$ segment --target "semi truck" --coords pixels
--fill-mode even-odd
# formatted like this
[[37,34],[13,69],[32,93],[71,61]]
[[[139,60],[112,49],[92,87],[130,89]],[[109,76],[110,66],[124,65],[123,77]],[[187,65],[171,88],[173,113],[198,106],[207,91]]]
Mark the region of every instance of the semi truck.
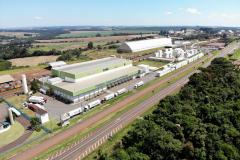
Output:
[[28,100],[31,104],[32,103],[45,104],[47,101],[47,99],[43,97],[37,96],[31,96],[31,98],[30,96]]
[[137,88],[144,85],[144,82],[142,81],[139,82],[134,85],[134,88]]

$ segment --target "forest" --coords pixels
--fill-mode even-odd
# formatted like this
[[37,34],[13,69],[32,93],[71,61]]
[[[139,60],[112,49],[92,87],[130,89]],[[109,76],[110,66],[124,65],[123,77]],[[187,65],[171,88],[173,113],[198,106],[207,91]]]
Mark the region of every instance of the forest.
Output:
[[210,66],[206,68],[200,68],[201,72],[196,73],[189,78],[189,82],[181,89],[179,93],[172,96],[169,96],[160,101],[157,107],[152,113],[137,121],[129,132],[122,138],[120,142],[116,144],[111,154],[99,152],[97,159],[102,160],[178,160],[182,159],[191,160],[228,160],[226,159],[236,160],[240,159],[240,70],[234,66],[231,61],[224,58],[218,58],[213,60]]

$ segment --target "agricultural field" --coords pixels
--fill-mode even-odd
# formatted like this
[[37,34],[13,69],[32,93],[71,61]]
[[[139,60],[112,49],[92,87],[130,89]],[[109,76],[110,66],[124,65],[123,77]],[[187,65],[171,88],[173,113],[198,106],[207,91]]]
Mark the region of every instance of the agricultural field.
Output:
[[121,30],[115,31],[109,30],[111,31],[70,31],[70,33],[62,34],[61,34],[55,37],[60,38],[85,38],[89,37],[104,36],[112,36],[114,34],[122,34],[120,33],[129,34],[139,34],[141,33],[146,34],[157,33],[156,31],[152,31],[136,30]]
[[[67,50],[76,49],[80,48],[85,47],[87,46],[88,42],[82,41],[84,42],[63,42],[57,43],[59,42],[55,43],[33,43],[33,47],[28,50],[31,52],[31,53],[38,50],[45,51],[49,51],[54,49],[56,50],[63,51]],[[107,43],[104,41],[100,41],[98,42],[94,42],[94,46],[100,45],[104,45]]]
[[89,41],[96,42],[102,41],[106,42],[117,41],[117,40],[122,41],[126,41],[126,40],[142,36],[140,35],[126,35],[124,36],[112,36],[100,37],[96,37],[80,38],[68,38],[56,39],[40,40],[36,40],[36,43],[58,43],[75,42],[91,42]]
[[[0,32],[0,36],[13,37],[19,38],[23,38],[34,37],[38,35],[37,33],[25,32]],[[29,36],[26,36],[26,34],[29,34]]]
[[45,56],[31,57],[19,58],[8,60],[13,63],[11,64],[14,66],[27,66],[25,65],[32,66],[37,66],[37,65],[49,62],[57,61],[55,60],[60,56],[56,56],[50,55],[52,56]]

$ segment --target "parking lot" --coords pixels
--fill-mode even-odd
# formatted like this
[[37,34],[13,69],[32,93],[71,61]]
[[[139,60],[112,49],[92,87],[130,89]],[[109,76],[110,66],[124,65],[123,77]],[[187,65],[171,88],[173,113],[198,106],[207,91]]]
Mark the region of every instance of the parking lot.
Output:
[[142,81],[145,83],[152,81],[154,78],[155,80],[155,74],[156,73],[152,72],[141,78],[137,78],[127,82],[114,87],[109,89],[103,94],[100,95],[90,100],[81,102],[82,103],[74,104],[66,104],[60,101],[46,95],[42,95],[40,96],[46,97],[48,101],[47,102],[44,106],[46,110],[47,110],[51,120],[52,119],[59,121],[61,115],[79,107],[83,107],[88,104],[88,103],[98,99],[102,99],[107,95],[111,93],[114,93],[119,90],[123,88],[125,88],[130,91],[134,89],[134,86],[137,82]]

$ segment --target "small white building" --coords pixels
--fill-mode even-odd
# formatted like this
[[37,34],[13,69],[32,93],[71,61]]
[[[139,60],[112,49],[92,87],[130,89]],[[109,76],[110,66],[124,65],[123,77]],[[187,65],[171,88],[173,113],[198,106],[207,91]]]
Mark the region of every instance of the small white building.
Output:
[[47,112],[42,113],[44,112],[40,113],[36,113],[36,117],[40,120],[41,123],[43,124],[49,121],[49,117]]
[[49,121],[49,119],[48,112],[44,109],[41,108],[34,104],[32,104],[27,107],[32,110],[34,112],[35,112],[36,117],[38,118],[41,123],[42,124],[43,124]]

